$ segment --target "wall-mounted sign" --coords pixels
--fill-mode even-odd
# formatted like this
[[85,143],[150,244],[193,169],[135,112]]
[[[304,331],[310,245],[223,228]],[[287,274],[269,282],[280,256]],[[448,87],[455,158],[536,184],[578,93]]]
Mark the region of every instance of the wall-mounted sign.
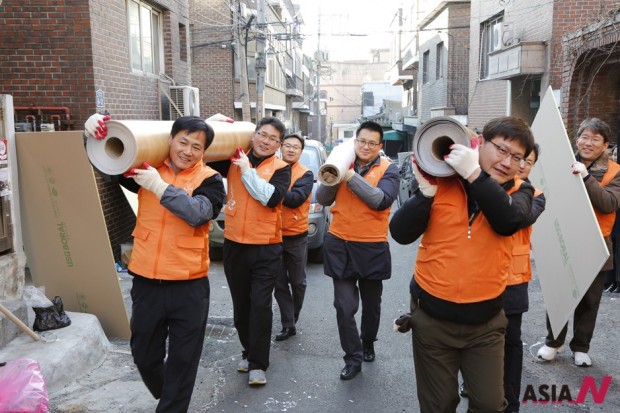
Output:
[[98,89],[96,92],[96,107],[99,108],[104,108],[105,106],[105,97],[104,93],[102,89]]

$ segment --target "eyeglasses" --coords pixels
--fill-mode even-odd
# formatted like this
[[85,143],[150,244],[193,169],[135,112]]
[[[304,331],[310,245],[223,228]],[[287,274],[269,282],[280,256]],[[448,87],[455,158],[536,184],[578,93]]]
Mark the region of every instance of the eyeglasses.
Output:
[[298,151],[302,149],[301,146],[288,144],[289,143],[285,143],[281,145],[283,146],[282,147],[286,149],[292,149],[296,151]]
[[505,159],[509,157],[510,155],[511,159],[511,162],[516,165],[519,165],[520,167],[524,166],[525,162],[523,158],[518,155],[513,154],[507,149],[500,146],[496,144],[492,141],[487,141],[490,143],[494,146],[498,154],[504,158]]
[[526,166],[531,167],[529,168],[533,167],[534,163],[534,162],[529,160],[525,160],[523,164],[522,166],[521,164],[521,167]]
[[359,146],[363,147],[367,145],[370,149],[373,149],[377,147],[380,143],[375,142],[373,141],[369,141],[361,139],[357,139],[357,137],[355,140],[358,144]]
[[604,142],[604,138],[597,134],[598,135],[581,134],[578,139],[584,141],[589,141],[593,144],[600,144]]
[[273,135],[269,135],[265,132],[263,131],[259,131],[261,132],[255,132],[264,140],[268,140],[270,144],[277,144],[281,141],[280,140],[277,136]]

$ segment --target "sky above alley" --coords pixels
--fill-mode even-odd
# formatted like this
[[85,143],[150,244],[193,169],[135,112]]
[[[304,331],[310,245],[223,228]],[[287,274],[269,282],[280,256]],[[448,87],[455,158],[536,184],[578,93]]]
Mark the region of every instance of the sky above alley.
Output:
[[396,29],[396,14],[403,0],[293,0],[293,2],[299,4],[304,21],[304,26],[301,30],[304,35],[304,53],[313,55],[318,48],[329,51],[329,59],[333,61],[368,59],[370,48],[390,48],[392,43],[392,31]]

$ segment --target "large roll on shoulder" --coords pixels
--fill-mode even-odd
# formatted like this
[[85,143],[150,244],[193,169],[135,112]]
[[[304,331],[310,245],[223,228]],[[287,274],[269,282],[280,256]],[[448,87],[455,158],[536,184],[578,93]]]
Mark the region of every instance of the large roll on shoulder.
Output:
[[[99,140],[91,138],[87,140],[86,149],[90,162],[100,171],[109,175],[117,175],[122,174],[133,168],[140,167],[145,161],[157,168],[162,165],[169,153],[169,145],[168,141],[173,121],[112,120],[107,122],[108,131],[106,138]],[[207,162],[227,159],[234,155],[237,147],[249,148],[251,144],[251,138],[256,126],[250,122],[230,122],[206,121],[214,129],[215,135],[213,142],[205,153],[204,160]]]
[[412,150],[414,153],[418,166],[427,173],[433,176],[440,177],[452,176],[456,173],[453,168],[444,161],[444,156],[449,154],[451,145],[456,143],[471,147],[471,138],[475,137],[476,133],[472,130],[466,127],[454,118],[448,117],[435,117],[426,122],[417,131],[414,137]]
[[[322,185],[329,186],[337,185],[343,178],[350,166],[355,160],[356,157],[353,144],[354,144],[354,138],[351,138],[341,144],[334,147],[323,165],[319,169],[317,173],[318,175],[317,179]],[[325,182],[322,177],[324,171],[334,174],[337,178],[334,182],[330,183]]]

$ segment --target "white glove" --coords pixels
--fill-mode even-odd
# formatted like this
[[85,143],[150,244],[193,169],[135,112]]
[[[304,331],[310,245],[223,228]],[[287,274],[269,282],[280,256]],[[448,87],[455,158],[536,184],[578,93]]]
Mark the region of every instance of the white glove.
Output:
[[453,144],[451,147],[451,152],[443,158],[447,164],[451,166],[460,176],[466,179],[471,175],[479,168],[479,154],[478,149],[472,149],[460,144]]
[[413,171],[417,181],[418,181],[418,186],[423,195],[429,198],[431,198],[435,196],[437,189],[436,180],[432,176],[425,173],[420,170],[414,158],[412,158]]
[[579,162],[576,162],[572,164],[572,173],[575,174],[580,174],[583,180],[584,179],[589,175],[589,173],[586,167],[583,163]]
[[345,173],[343,179],[344,181],[349,182],[355,174],[354,165],[354,163],[351,163],[350,167]]
[[105,122],[110,120],[112,118],[108,115],[105,116],[97,113],[89,117],[85,124],[85,130],[89,136],[93,137],[98,140],[106,138],[107,133],[107,126]]
[[238,151],[237,153],[238,157],[231,159],[232,163],[238,166],[240,169],[242,176],[249,168],[250,170],[250,162],[248,156],[242,151]]
[[142,187],[154,193],[160,200],[169,184],[164,181],[160,176],[157,170],[150,166],[146,169],[134,169],[132,172],[136,174],[132,176],[135,181]]

